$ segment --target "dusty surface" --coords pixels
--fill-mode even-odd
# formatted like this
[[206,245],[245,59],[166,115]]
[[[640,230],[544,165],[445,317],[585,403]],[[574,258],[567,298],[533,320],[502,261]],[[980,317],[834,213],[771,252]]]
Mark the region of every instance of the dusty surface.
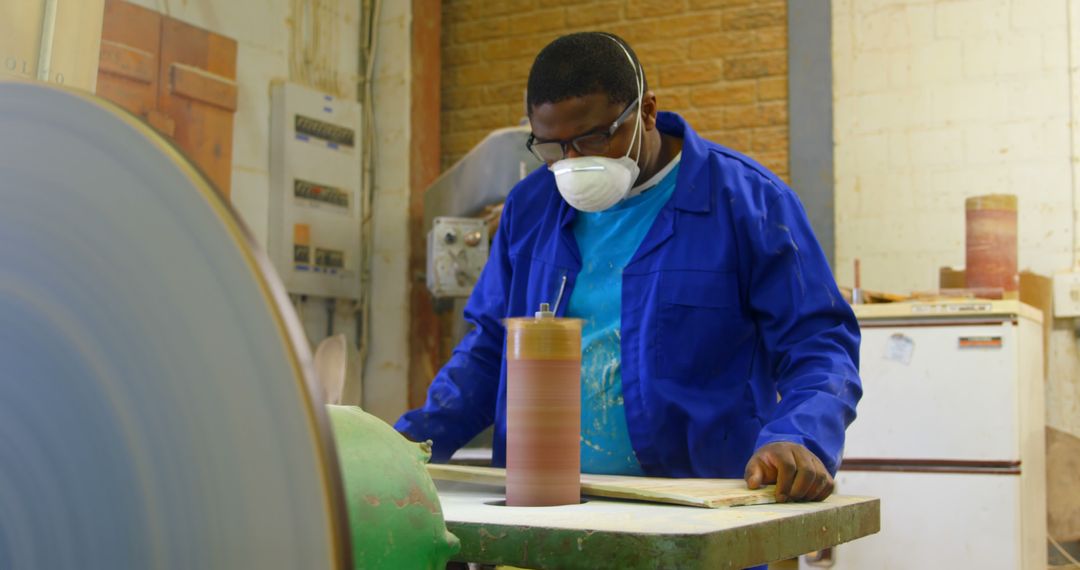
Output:
[[579,505],[522,508],[498,506],[503,497],[499,489],[457,485],[453,488],[440,484],[440,499],[449,529],[463,541],[459,559],[534,568],[584,568],[607,567],[632,568],[738,568],[785,559],[878,532],[879,525],[879,500],[859,497],[833,497],[824,502],[713,509],[594,499]]

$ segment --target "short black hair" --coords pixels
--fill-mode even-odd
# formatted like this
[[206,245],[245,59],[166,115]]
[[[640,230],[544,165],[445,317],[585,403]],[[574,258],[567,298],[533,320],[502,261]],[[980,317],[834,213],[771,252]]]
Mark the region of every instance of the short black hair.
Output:
[[[559,37],[541,50],[534,60],[529,75],[527,87],[527,104],[530,115],[534,106],[546,103],[556,103],[567,99],[598,93],[606,93],[612,103],[629,103],[635,101],[638,95],[637,72],[640,72],[644,84],[644,72],[636,55],[627,43],[616,35],[603,32],[580,32]],[[620,44],[630,53],[634,63],[632,68]]]

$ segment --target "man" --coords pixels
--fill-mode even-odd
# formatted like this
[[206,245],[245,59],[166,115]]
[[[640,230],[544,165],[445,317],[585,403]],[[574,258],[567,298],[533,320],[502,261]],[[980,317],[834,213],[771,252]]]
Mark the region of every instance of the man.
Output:
[[831,493],[847,427],[862,391],[857,369],[859,329],[851,309],[843,300],[798,199],[783,181],[746,156],[702,139],[677,115],[660,112],[632,49],[614,35],[592,32],[561,36],[537,55],[528,78],[529,148],[546,164],[521,181],[508,196],[489,260],[464,312],[474,326],[436,377],[423,408],[404,414],[395,427],[412,438],[434,440],[434,460],[443,461],[494,421],[494,464],[505,464],[506,404],[503,318],[533,314],[542,302],[552,302],[565,282],[566,296],[558,314],[583,319],[582,468],[584,472],[680,477],[745,477],[750,489],[776,482],[777,500],[822,500]]

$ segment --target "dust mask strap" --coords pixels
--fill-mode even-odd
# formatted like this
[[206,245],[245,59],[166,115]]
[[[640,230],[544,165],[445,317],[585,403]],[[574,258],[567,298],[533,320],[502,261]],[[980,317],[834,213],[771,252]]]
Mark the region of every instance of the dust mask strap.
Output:
[[[629,51],[624,44],[613,36],[608,35],[622,50],[626,56],[634,71],[637,93],[634,130],[629,148],[623,158],[633,160],[635,168],[637,166],[642,149],[641,141],[643,140],[642,107],[644,82],[643,79],[643,72],[633,58]],[[635,186],[628,191],[627,197],[632,197],[640,193],[642,189],[640,186]],[[631,159],[630,156],[636,144],[637,146],[635,156]],[[632,186],[636,181],[636,174],[635,179],[631,180]]]

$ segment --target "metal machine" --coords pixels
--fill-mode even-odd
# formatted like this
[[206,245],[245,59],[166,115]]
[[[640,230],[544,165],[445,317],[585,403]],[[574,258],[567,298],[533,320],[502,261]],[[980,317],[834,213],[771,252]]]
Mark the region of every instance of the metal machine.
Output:
[[[436,180],[426,191],[424,197],[424,227],[428,229],[427,286],[436,299],[462,299],[469,296],[487,259],[489,235],[486,222],[481,216],[485,208],[502,203],[516,183],[541,164],[524,146],[530,132],[528,126],[496,129]],[[460,303],[453,308],[457,321],[455,342],[464,335]]]
[[0,568],[443,568],[458,544],[446,531],[437,495],[424,469],[425,450],[356,408],[334,409],[328,421],[314,377],[308,345],[275,271],[228,205],[191,164],[149,127],[111,104],[91,96],[33,84],[0,82],[0,439]]
[[426,283],[434,298],[452,298],[468,297],[478,280],[489,254],[489,238],[486,220],[474,218],[439,217],[434,220],[432,228],[427,237],[427,257],[429,261],[426,278]]

